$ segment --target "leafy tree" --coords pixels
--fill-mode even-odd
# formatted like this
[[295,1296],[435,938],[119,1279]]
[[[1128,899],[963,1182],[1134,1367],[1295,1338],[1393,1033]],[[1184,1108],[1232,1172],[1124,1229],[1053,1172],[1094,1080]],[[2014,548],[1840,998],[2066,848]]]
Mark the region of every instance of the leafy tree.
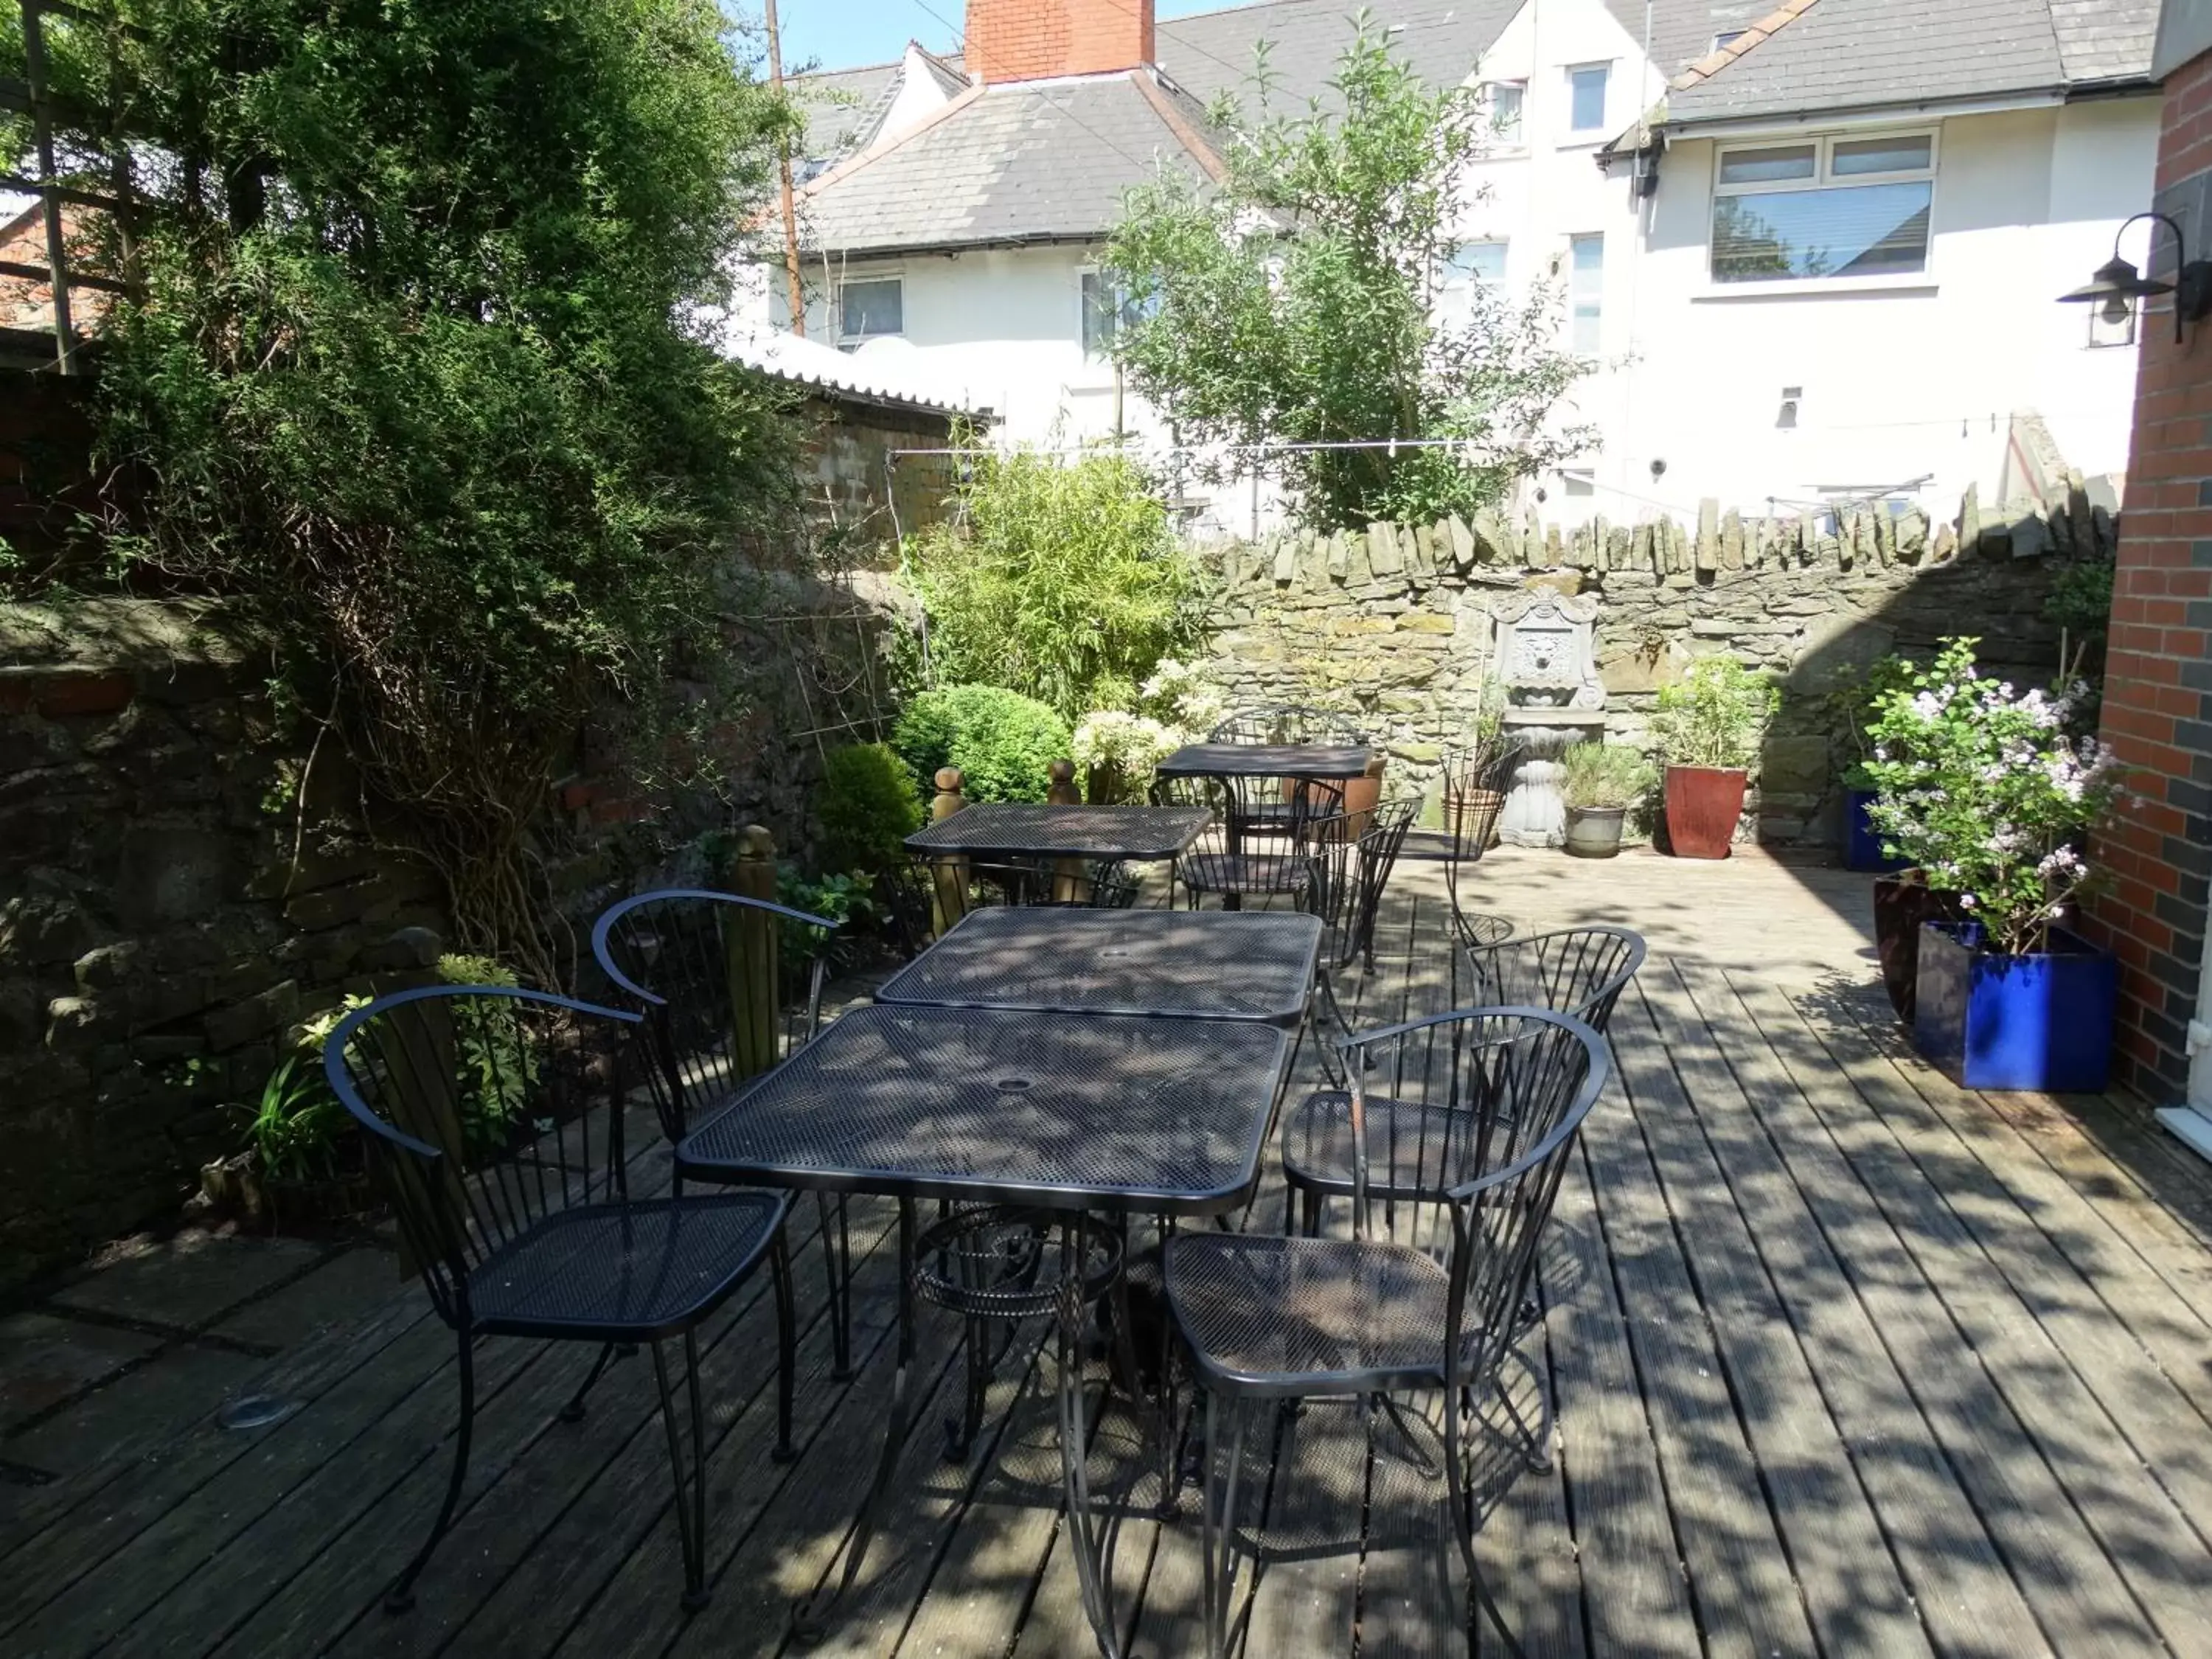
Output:
[[934,525],[907,544],[904,566],[928,617],[931,668],[937,683],[998,684],[1039,699],[1072,720],[1107,697],[1127,697],[1164,655],[1194,641],[1200,623],[1200,585],[1195,564],[1173,536],[1164,507],[1139,469],[1126,457],[1102,453],[1070,462],[1032,451],[979,455],[960,487],[958,523]]
[[[1517,305],[1474,283],[1464,323],[1440,319],[1434,302],[1469,196],[1466,164],[1480,153],[1486,124],[1473,88],[1430,89],[1362,15],[1355,40],[1340,58],[1327,102],[1295,117],[1270,111],[1263,53],[1251,112],[1225,98],[1214,108],[1227,177],[1209,190],[1174,172],[1131,192],[1106,258],[1130,298],[1115,350],[1133,387],[1167,412],[1185,440],[1231,447],[1231,465],[1254,469],[1286,487],[1309,524],[1333,529],[1380,517],[1428,519],[1495,501],[1513,483],[1588,447],[1588,430],[1553,424],[1557,404],[1584,369],[1579,360],[1557,350],[1559,294],[1540,284]],[[1255,445],[1444,438],[1463,441],[1451,448],[1260,450]]]
[[686,753],[659,718],[669,675],[714,658],[738,538],[775,523],[793,486],[781,394],[719,357],[707,329],[791,118],[787,104],[750,78],[712,0],[117,0],[131,33],[99,43],[123,103],[147,206],[130,265],[143,292],[111,312],[101,348],[100,443],[116,483],[106,542],[122,580],[228,594],[265,615],[295,648],[283,678],[346,742],[374,788],[447,880],[461,945],[507,950],[538,978],[557,977],[538,935],[532,832],[586,714],[616,701],[653,732],[639,754]]

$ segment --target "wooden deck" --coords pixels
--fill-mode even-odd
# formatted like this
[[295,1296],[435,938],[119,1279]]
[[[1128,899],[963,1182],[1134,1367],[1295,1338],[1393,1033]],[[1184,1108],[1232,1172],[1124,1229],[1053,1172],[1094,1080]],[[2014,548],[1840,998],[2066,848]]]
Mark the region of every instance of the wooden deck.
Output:
[[[1642,927],[1655,949],[1613,1028],[1621,1072],[1590,1121],[1547,1242],[1542,1324],[1526,1356],[1557,1401],[1559,1453],[1548,1474],[1501,1470],[1485,1495],[1484,1580],[1528,1654],[2212,1655],[2212,1182],[2130,1103],[1963,1093],[1905,1053],[1872,984],[1862,878],[1745,859],[1697,866],[1633,855],[1596,867],[1534,854],[1485,861],[1482,887],[1526,928],[1598,918]],[[889,1210],[862,1209],[857,1378],[830,1383],[817,1242],[801,1250],[800,1462],[772,1465],[774,1340],[762,1296],[743,1296],[708,1330],[713,1606],[684,1619],[665,1462],[642,1363],[617,1365],[577,1425],[553,1417],[587,1355],[504,1340],[483,1347],[478,1443],[465,1508],[405,1616],[382,1614],[376,1591],[417,1540],[443,1486],[454,1401],[451,1340],[416,1292],[280,1361],[266,1388],[299,1407],[276,1427],[239,1434],[210,1425],[153,1454],[36,1491],[0,1489],[0,1653],[39,1654],[767,1655],[790,1651],[784,1612],[834,1568],[873,1452],[891,1373]],[[945,1465],[933,1431],[917,1434],[860,1595],[819,1652],[905,1656],[1079,1655],[1090,1644],[1059,1533],[1049,1379],[1028,1348],[1009,1357],[970,1466]],[[1320,1407],[1297,1420],[1260,1532],[1266,1547],[1247,1654],[1413,1656],[1467,1650],[1444,1608],[1438,1486],[1366,1444],[1349,1414]],[[1127,1523],[1115,1555],[1117,1594],[1144,1658],[1200,1652],[1195,1503],[1179,1524]],[[1433,870],[1409,872],[1386,917],[1382,966],[1362,997],[1373,1020],[1433,1005],[1443,915]],[[926,1431],[957,1390],[956,1353],[941,1327],[926,1330]],[[1109,1417],[1095,1450],[1102,1475],[1135,1459],[1126,1419]],[[1252,1224],[1280,1217],[1271,1186]]]

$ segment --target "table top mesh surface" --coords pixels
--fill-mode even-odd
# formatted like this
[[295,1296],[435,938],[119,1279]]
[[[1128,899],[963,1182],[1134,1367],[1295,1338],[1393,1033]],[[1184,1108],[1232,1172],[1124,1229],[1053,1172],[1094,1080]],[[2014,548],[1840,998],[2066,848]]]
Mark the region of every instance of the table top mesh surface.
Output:
[[1294,1022],[1304,1011],[1322,929],[1319,917],[1299,913],[1143,910],[1056,910],[994,907],[971,913],[877,992],[878,1001],[889,1004],[1068,1011],[1073,1012]]
[[1288,1032],[1262,1023],[1158,1019],[986,1009],[897,1008],[878,1005],[853,1009],[684,1139],[678,1164],[694,1178],[985,1201],[1195,1214],[1235,1207],[1256,1179],[1264,1128],[1289,1046]]
[[981,803],[967,807],[907,838],[908,848],[921,852],[988,852],[1107,859],[1160,860],[1176,856],[1204,830],[1209,817],[1203,807],[1024,805],[1012,803]]
[[1364,775],[1373,751],[1364,747],[1295,744],[1190,744],[1173,752],[1156,769],[1163,775],[1235,776],[1343,779]]

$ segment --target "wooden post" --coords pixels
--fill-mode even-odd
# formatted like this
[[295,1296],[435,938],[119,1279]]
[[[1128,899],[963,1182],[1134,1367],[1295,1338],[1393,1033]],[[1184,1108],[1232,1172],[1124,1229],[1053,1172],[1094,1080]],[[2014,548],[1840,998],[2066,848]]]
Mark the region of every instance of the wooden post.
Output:
[[[721,933],[732,1013],[732,1066],[737,1080],[754,1076],[778,1064],[779,933],[776,917],[743,907],[724,907]],[[776,886],[775,847],[769,830],[753,824],[740,831],[737,854],[730,875],[730,890],[739,896],[774,902]]]
[[[1085,860],[1079,858],[1056,860],[1053,885],[1053,901],[1060,903],[1088,902],[1091,888]],[[1073,781],[1075,769],[1072,760],[1060,759],[1048,763],[1047,804],[1053,805],[1082,805],[1081,793]]]
[[[936,933],[939,937],[964,915],[967,908],[968,860],[956,854],[931,860],[932,902]],[[933,780],[937,792],[931,806],[931,822],[941,822],[963,809],[966,804],[962,791],[964,778],[957,769],[947,767],[936,771]]]

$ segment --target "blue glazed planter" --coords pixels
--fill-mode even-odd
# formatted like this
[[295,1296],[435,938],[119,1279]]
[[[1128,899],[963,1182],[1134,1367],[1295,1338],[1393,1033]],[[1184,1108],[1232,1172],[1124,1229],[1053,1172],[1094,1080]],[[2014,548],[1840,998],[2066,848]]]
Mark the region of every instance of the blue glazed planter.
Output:
[[2062,929],[2051,929],[2048,952],[2009,957],[1982,951],[1979,923],[1925,922],[1919,944],[1915,1047],[1967,1088],[2096,1093],[2106,1085],[2117,997],[2117,959]]
[[1867,809],[1876,797],[1876,790],[1845,789],[1844,852],[1846,867],[1853,871],[1889,873],[1906,867],[1908,860],[1884,857],[1881,837],[1868,818]]

